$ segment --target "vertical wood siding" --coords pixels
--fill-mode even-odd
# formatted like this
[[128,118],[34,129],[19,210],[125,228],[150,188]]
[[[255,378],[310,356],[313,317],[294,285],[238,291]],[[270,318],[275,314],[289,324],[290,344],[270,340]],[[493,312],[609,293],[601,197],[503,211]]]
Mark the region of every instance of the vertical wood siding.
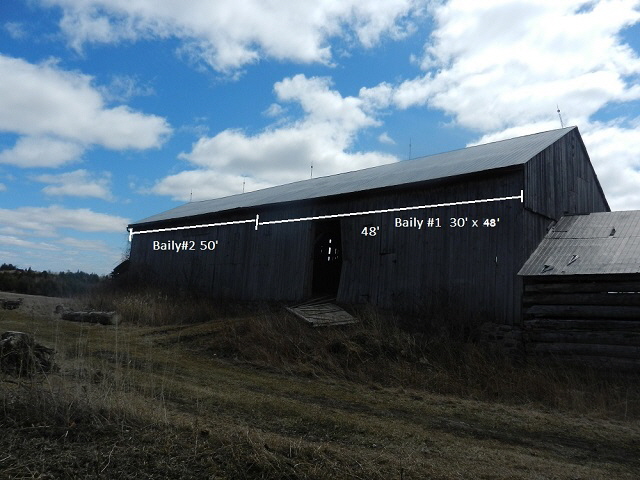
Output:
[[558,220],[564,213],[584,213],[610,211],[583,143],[577,130],[573,130],[531,159],[524,167],[525,181],[525,206],[532,211],[553,219]]
[[[309,273],[308,259],[311,254],[310,223],[262,226],[256,233],[252,224],[235,225],[202,229],[135,235],[132,242],[131,255],[132,263],[139,269],[147,271],[152,275],[150,280],[156,280],[169,287],[210,293],[215,297],[240,298],[255,300],[275,299],[280,300],[299,300],[308,294],[309,285],[305,280]],[[197,249],[200,241],[217,240],[218,244],[214,251],[153,251],[153,241],[167,242],[171,240],[178,242],[195,240]]]
[[[518,195],[524,189],[525,203],[515,200],[394,213],[384,213],[340,219],[342,246],[342,273],[337,295],[338,301],[348,303],[370,303],[384,308],[421,313],[426,317],[454,318],[461,321],[520,323],[522,284],[516,273],[544,236],[551,221],[565,212],[581,213],[609,210],[577,131],[572,131],[524,165],[428,183],[258,208],[201,217],[204,223],[252,218],[259,212],[262,221]],[[313,262],[314,220],[262,226],[256,232],[252,224],[138,235],[134,236],[131,253],[132,266],[153,272],[154,277],[171,286],[210,292],[212,296],[252,300],[299,300],[311,295]],[[219,241],[215,252],[153,252],[152,241],[202,240]],[[479,220],[501,218],[497,228],[479,227],[452,228],[448,226],[452,216]],[[416,217],[424,221],[423,229],[394,227],[395,217],[406,219]],[[378,234],[372,237],[360,234],[364,226],[380,226]],[[439,218],[443,228],[426,228],[428,218]]]
[[[417,312],[427,317],[451,318],[480,322],[488,320],[510,323],[519,310],[520,297],[514,283],[517,271],[525,260],[522,245],[522,205],[518,200],[503,202],[446,207],[410,212],[380,214],[342,220],[342,236],[344,257],[343,274],[338,299],[346,303],[368,302],[387,308]],[[473,178],[426,189],[385,194],[366,200],[374,209],[394,206],[430,204],[517,195],[522,187],[522,172],[514,171]],[[405,218],[418,217],[426,223],[421,230],[413,228],[395,228],[394,218]],[[362,228],[369,225],[380,225],[380,233],[374,238],[361,235]],[[449,228],[450,218],[468,217],[468,225],[463,228]],[[482,227],[482,221],[489,218],[501,218],[496,228]],[[443,228],[426,228],[428,218],[439,218]],[[362,209],[364,200],[353,199],[349,206],[355,210]],[[472,228],[472,219],[479,219],[479,227]]]

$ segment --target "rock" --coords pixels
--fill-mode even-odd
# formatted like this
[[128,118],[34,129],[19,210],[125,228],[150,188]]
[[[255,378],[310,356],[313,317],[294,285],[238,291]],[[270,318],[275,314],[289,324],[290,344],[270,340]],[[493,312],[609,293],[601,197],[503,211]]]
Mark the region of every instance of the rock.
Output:
[[0,370],[4,373],[20,377],[25,376],[31,376],[36,373],[46,372],[50,372],[57,369],[53,359],[55,354],[55,350],[35,342],[33,335],[21,332],[9,331],[0,334]]
[[64,320],[78,322],[93,323],[105,325],[116,325],[120,323],[121,317],[115,312],[109,312],[91,311],[87,312],[81,311],[71,311],[69,312],[64,312],[61,317]]
[[54,313],[57,314],[61,314],[63,313],[65,309],[63,305],[56,305],[55,310],[54,308]]

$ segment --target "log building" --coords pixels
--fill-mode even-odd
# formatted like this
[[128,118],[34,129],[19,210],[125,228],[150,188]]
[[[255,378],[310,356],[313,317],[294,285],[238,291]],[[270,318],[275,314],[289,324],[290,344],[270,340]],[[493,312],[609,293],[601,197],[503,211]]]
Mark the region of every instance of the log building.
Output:
[[565,216],[551,229],[518,273],[524,280],[524,326],[526,351],[531,356],[547,356],[551,354],[582,365],[612,366],[625,369],[640,369],[640,210]]

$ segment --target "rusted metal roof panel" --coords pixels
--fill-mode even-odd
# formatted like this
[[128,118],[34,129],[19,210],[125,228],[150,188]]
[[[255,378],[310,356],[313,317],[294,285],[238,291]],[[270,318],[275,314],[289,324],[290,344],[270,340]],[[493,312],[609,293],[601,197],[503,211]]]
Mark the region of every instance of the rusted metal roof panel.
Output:
[[335,175],[306,180],[246,193],[215,199],[188,203],[162,213],[138,221],[130,226],[245,208],[338,195],[457,176],[523,164],[568,133],[576,127],[569,127],[561,129],[554,130],[466,148],[453,151]]
[[562,217],[555,226],[551,229],[519,272],[520,276],[541,276],[640,273],[640,211],[624,211],[620,212],[604,212]]

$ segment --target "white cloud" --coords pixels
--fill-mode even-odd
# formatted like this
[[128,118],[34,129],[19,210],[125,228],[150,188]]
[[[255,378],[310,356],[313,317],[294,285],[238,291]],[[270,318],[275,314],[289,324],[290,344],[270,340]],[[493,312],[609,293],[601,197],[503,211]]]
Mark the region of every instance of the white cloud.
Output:
[[27,233],[23,230],[21,230],[13,227],[3,226],[1,227],[0,228],[0,234],[6,235],[17,236],[23,236]]
[[285,109],[280,105],[276,103],[272,103],[268,108],[263,111],[263,115],[270,117],[277,117],[281,115],[285,112]]
[[26,168],[31,167],[58,167],[78,160],[84,150],[82,146],[74,142],[43,136],[26,136],[18,139],[13,148],[7,149],[0,152],[0,163],[15,165]]
[[374,46],[384,37],[401,38],[414,30],[413,22],[421,13],[428,0],[345,0],[338,2],[331,0],[320,0],[309,2],[246,0],[242,2],[199,0],[180,2],[169,0],[41,0],[42,4],[62,7],[63,15],[60,26],[72,47],[80,51],[85,43],[112,43],[142,39],[175,37],[182,41],[182,52],[220,71],[230,71],[266,58],[306,63],[314,62],[331,63],[332,55],[329,40],[336,37],[345,37],[367,48]]
[[69,229],[87,232],[107,232],[120,233],[125,231],[129,220],[121,217],[106,214],[98,213],[86,208],[76,209],[68,209],[55,205],[47,207],[21,207],[14,209],[0,209],[0,225],[25,231],[28,235],[47,236],[57,236],[57,229]]
[[183,201],[197,201],[243,193],[243,183],[245,192],[271,187],[271,183],[262,182],[251,177],[247,177],[239,174],[227,173],[211,170],[200,169],[184,171],[164,178],[154,186],[151,192],[162,195],[168,195],[175,199]]
[[640,22],[640,3],[636,0],[569,0],[558,2],[543,0],[489,0],[478,2],[467,0],[452,0],[434,3],[431,10],[435,23],[420,63],[426,73],[393,86],[386,83],[361,91],[359,96],[378,108],[424,106],[444,111],[454,119],[456,125],[482,133],[477,144],[560,127],[555,105],[560,105],[565,125],[579,125],[594,164],[612,208],[640,208],[640,184],[637,140],[640,136],[637,120],[630,118],[621,118],[605,124],[596,121],[599,111],[606,106],[640,99],[640,55],[622,41],[621,30]]
[[62,249],[56,246],[49,243],[41,242],[34,242],[26,240],[16,237],[12,236],[0,235],[0,245],[10,246],[15,247],[34,248],[43,250],[58,251]]
[[583,133],[583,138],[591,159],[597,172],[612,210],[640,209],[640,141],[640,128],[636,122],[635,126],[626,127],[610,123],[593,122]]
[[[28,207],[11,210],[0,210],[0,247],[4,247],[0,255],[6,259],[17,259],[12,262],[23,268],[29,266],[38,270],[65,271],[69,270],[73,271],[80,270],[105,274],[112,270],[122,257],[122,249],[112,247],[103,241],[110,231],[120,235],[124,246],[127,236],[124,228],[128,220],[117,217],[96,213],[86,209],[67,210],[56,206],[47,208],[32,208]],[[78,233],[80,238],[59,235],[69,229],[95,233]],[[95,235],[100,239],[86,238]],[[6,221],[11,224],[5,227]]]
[[390,155],[374,152],[350,152],[359,131],[379,124],[378,120],[369,113],[367,103],[358,97],[343,97],[331,87],[330,79],[297,75],[275,84],[274,89],[279,101],[299,103],[305,113],[302,119],[267,129],[255,135],[248,135],[240,130],[227,129],[212,137],[202,137],[193,146],[191,152],[180,154],[182,158],[199,168],[167,177],[158,182],[152,189],[153,193],[168,194],[179,200],[189,200],[192,188],[194,199],[210,198],[241,192],[242,178],[247,178],[246,191],[309,178],[312,162],[314,167],[314,176],[321,176],[393,162],[398,159]]
[[483,131],[497,130],[528,122],[555,120],[556,102],[569,114],[573,123],[582,123],[609,102],[640,98],[640,88],[627,76],[640,74],[640,58],[630,47],[622,44],[618,35],[622,29],[640,20],[637,0],[596,0],[591,11],[576,13],[586,3],[582,0],[555,2],[532,0],[518,2],[491,0],[480,2],[454,0],[434,8],[436,27],[426,48],[423,66],[428,72],[423,76],[404,82],[394,93],[394,102],[401,107],[424,104],[441,109],[452,115],[461,126]]
[[33,178],[35,181],[54,184],[43,188],[43,192],[48,195],[58,195],[88,197],[100,198],[106,200],[114,200],[110,191],[111,175],[108,171],[98,175],[93,175],[86,170],[82,169],[74,171],[55,175],[40,175]]
[[0,192],[5,191],[7,190],[6,184],[5,186],[3,183],[0,183]]
[[379,135],[378,140],[381,143],[391,145],[393,145],[397,143],[389,136],[387,132],[383,132],[383,133]]
[[35,166],[57,166],[77,160],[83,151],[90,145],[97,145],[116,150],[129,149],[143,149],[159,147],[171,130],[164,118],[134,111],[126,106],[106,107],[103,95],[91,85],[92,77],[76,72],[64,71],[51,61],[33,65],[21,59],[0,55],[0,130],[21,135],[15,146],[0,153],[0,161],[26,167]]

